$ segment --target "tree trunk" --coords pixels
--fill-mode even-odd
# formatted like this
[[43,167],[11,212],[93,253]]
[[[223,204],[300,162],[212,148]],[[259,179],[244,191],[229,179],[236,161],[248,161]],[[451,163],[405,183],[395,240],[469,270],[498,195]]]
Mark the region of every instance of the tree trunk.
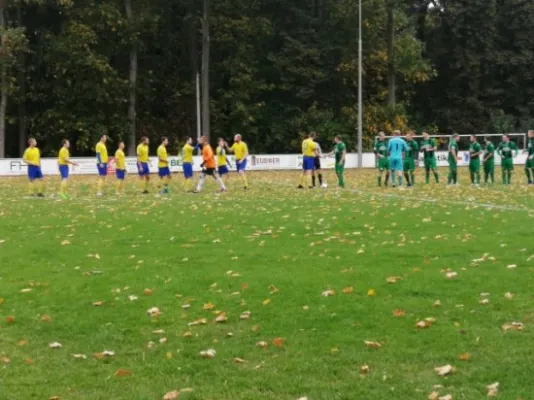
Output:
[[[19,62],[17,78],[17,82],[19,90],[18,112],[19,134],[19,153],[22,154],[26,146],[27,138],[27,111],[25,102],[26,98],[25,67],[26,68],[25,62],[26,60],[25,55],[22,51],[19,55]],[[17,21],[18,27],[23,27],[22,14],[22,8],[21,3],[18,3],[17,8]]]
[[202,24],[202,65],[201,90],[202,94],[201,98],[202,102],[202,134],[210,138],[210,108],[209,85],[209,73],[210,51],[209,21],[210,15],[210,0],[204,0],[204,6]]
[[[5,158],[5,124],[6,112],[8,97],[7,73],[6,62],[5,60],[1,60],[0,71],[0,139],[0,158]],[[0,30],[3,34],[6,28],[5,17],[4,12],[5,4],[5,0],[0,0]]]
[[[128,117],[130,124],[130,130],[128,139],[127,152],[129,156],[135,156],[136,134],[136,90],[138,66],[138,54],[137,45],[135,42],[131,44],[130,55],[129,85],[129,100]],[[125,5],[126,15],[130,24],[133,22],[133,16],[131,0],[125,0]]]
[[388,106],[393,109],[396,104],[396,82],[395,59],[395,54],[394,43],[395,39],[394,24],[394,5],[392,1],[388,2],[387,17],[387,24],[386,28],[387,32],[387,45],[388,67]]

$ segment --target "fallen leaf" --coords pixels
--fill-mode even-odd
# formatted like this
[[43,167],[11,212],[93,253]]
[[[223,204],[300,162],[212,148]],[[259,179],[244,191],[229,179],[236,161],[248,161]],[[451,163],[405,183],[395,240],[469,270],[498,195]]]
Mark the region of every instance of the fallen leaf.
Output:
[[105,350],[102,352],[94,353],[93,356],[98,359],[103,359],[108,357],[112,357],[116,354],[113,351]]
[[70,245],[70,241],[69,240],[65,240],[61,242],[62,247],[63,246],[68,245]]
[[161,312],[158,307],[153,307],[148,310],[147,309],[147,314],[151,317],[161,316]]
[[0,305],[4,304],[5,300],[4,298],[0,297]]
[[343,293],[348,294],[353,293],[354,291],[354,289],[351,285],[350,287],[346,287],[343,289]]
[[3,355],[1,356],[0,357],[0,362],[4,363],[5,364],[9,364],[11,360],[7,357],[8,356]]
[[372,297],[376,295],[376,293],[375,289],[368,289],[367,294],[367,296]]
[[446,273],[446,277],[449,279],[453,279],[457,277],[459,273],[451,271]]
[[104,301],[95,301],[97,302],[93,302],[92,305],[96,307],[99,307],[104,305]]
[[363,374],[367,374],[369,372],[369,368],[368,365],[364,365],[360,366],[360,373]]
[[28,293],[32,291],[34,289],[30,288],[26,288],[19,291],[22,293]]
[[459,356],[459,359],[462,361],[469,361],[471,357],[471,353],[467,353],[469,352],[465,353],[464,353]]
[[394,284],[398,282],[398,281],[402,279],[401,277],[395,276],[391,276],[386,278],[386,282],[389,284]]
[[514,331],[523,331],[524,327],[523,323],[519,322],[511,322],[513,323],[508,323],[503,325],[502,328],[505,331],[513,330]]
[[405,310],[401,309],[397,309],[393,311],[393,316],[396,317],[401,317],[405,316]]
[[517,265],[515,264],[510,264],[512,265],[508,265],[507,268],[509,269],[513,269],[517,268]]
[[214,358],[216,355],[216,350],[212,349],[207,349],[209,350],[201,351],[200,353],[201,357],[206,358]]
[[364,343],[365,347],[374,349],[378,349],[382,347],[383,346],[379,343],[375,341],[364,341]]
[[176,390],[166,393],[163,397],[163,400],[173,400],[178,398],[180,394],[180,392]]
[[49,344],[49,348],[56,349],[60,348],[63,346],[58,342],[54,342]]
[[256,324],[250,329],[254,332],[258,332],[260,329],[260,325],[258,324]]
[[167,342],[167,338],[160,338],[159,341],[160,344],[163,344]]
[[72,357],[75,359],[85,359],[88,357],[84,354],[72,354]]
[[118,369],[115,373],[114,375],[118,377],[123,377],[131,375],[133,373],[129,370],[123,369]]
[[166,358],[168,359],[172,359],[173,357],[173,356],[172,352],[167,352],[166,354]]
[[184,304],[180,307],[183,309],[188,309],[192,306],[189,304]]
[[432,324],[432,322],[425,320],[421,321],[418,321],[415,326],[417,327],[415,328],[424,329],[429,328]]
[[216,306],[210,302],[209,302],[205,304],[204,303],[203,310],[211,310],[215,308]]
[[58,396],[52,396],[51,398],[50,396],[48,400],[60,400],[60,397]]
[[488,298],[484,298],[480,300],[479,299],[479,304],[486,305],[490,303],[490,300]]
[[271,299],[266,299],[262,302],[264,306],[269,304],[271,301]]
[[19,346],[25,346],[29,343],[27,342],[29,341],[22,339],[18,341],[17,344]]
[[24,361],[26,365],[32,365],[34,363],[33,359],[29,358]]
[[332,296],[335,295],[335,291],[331,289],[329,289],[324,291],[323,291],[321,295],[321,296],[326,297]]
[[441,307],[441,302],[440,300],[436,300],[433,304],[433,307],[438,308],[436,307]]
[[15,321],[15,317],[12,315],[10,315],[6,317],[6,322],[9,323],[14,323]]
[[192,334],[192,332],[188,331],[186,332],[181,336],[186,337],[190,337],[194,336]]
[[207,319],[205,318],[201,318],[189,323],[188,326],[194,326],[203,325],[207,324]]
[[279,337],[272,340],[273,345],[277,347],[283,347],[285,343],[285,338],[284,338]]
[[452,395],[448,394],[444,396],[441,396],[437,399],[440,400],[451,400],[453,399]]
[[504,297],[509,300],[513,299],[514,295],[513,293],[508,292],[506,293],[505,293]]
[[215,318],[215,322],[218,323],[225,323],[227,321],[227,317],[225,312],[221,313]]
[[130,301],[134,301],[138,299],[138,297],[134,295],[131,295],[128,297]]
[[155,330],[151,332],[154,334],[163,334],[166,332],[162,329],[158,329],[160,330]]
[[271,294],[273,294],[279,292],[279,289],[275,286],[271,284],[268,288]]
[[453,366],[449,365],[444,365],[446,366],[438,367],[437,367],[434,369],[436,373],[440,376],[446,376],[454,372],[455,370],[455,368]]
[[487,386],[488,393],[487,394],[488,397],[497,397],[498,394],[499,382],[495,382]]
[[435,391],[431,392],[428,396],[428,400],[438,400],[439,398],[439,392]]
[[235,357],[237,358],[233,358],[233,362],[237,364],[241,364],[246,363],[246,360],[242,359],[243,358],[239,358]]
[[154,292],[150,289],[146,288],[145,290],[144,288],[144,294],[148,296],[149,296]]
[[301,397],[296,400],[308,400],[308,397]]
[[242,313],[241,312],[240,319],[243,320],[250,319],[251,315],[251,312],[250,311],[246,311]]
[[41,319],[40,317],[41,322],[51,322],[52,318],[48,315],[43,315],[42,317],[41,315]]

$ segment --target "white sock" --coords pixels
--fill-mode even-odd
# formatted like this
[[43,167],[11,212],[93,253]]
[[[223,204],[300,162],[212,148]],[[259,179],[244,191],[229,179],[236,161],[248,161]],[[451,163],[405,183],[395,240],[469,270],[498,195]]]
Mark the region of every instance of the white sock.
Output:
[[205,181],[205,179],[204,175],[201,175],[201,176],[197,185],[196,191],[197,190],[199,192],[201,191]]
[[220,186],[222,190],[226,190],[226,188],[224,184],[224,183],[220,177],[217,177],[216,179]]

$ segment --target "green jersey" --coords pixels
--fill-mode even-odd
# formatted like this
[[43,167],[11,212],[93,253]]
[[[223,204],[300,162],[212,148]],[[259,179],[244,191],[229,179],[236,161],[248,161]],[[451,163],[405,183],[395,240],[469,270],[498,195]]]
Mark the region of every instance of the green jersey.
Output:
[[449,143],[448,150],[448,159],[449,163],[453,163],[456,164],[457,160],[454,156],[452,152],[454,150],[456,154],[457,157],[458,155],[458,144],[455,140],[451,138]]
[[418,143],[414,140],[406,140],[407,149],[405,152],[405,159],[414,160],[414,159],[418,152],[419,148]]
[[487,144],[486,145],[484,149],[484,154],[483,156],[486,163],[492,163],[494,162],[494,158],[495,146],[491,142]]
[[387,157],[388,142],[387,140],[383,140],[383,141],[378,140],[375,145],[375,146],[374,150],[375,154],[385,156],[383,157]]
[[534,139],[530,139],[528,143],[528,155],[530,156],[534,156]]
[[342,142],[340,142],[335,145],[334,151],[336,164],[338,164],[342,161],[343,157],[343,153],[346,152],[346,145]]
[[510,141],[508,142],[501,142],[499,145],[498,149],[498,153],[501,157],[503,159],[513,159],[514,155],[514,150],[517,156],[517,147],[515,143]]
[[469,147],[470,161],[473,162],[480,162],[480,154],[476,154],[479,153],[480,153],[482,149],[481,145],[477,142],[472,142]]
[[436,144],[435,140],[432,138],[428,138],[430,139],[424,140],[421,143],[421,149],[424,153],[424,158],[427,159],[431,159],[435,158],[435,154]]

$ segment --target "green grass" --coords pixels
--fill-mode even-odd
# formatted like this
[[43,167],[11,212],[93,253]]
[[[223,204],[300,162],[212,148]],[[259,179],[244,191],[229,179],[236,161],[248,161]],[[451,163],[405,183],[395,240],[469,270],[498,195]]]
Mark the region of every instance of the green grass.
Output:
[[[534,272],[532,229],[534,219],[533,190],[523,185],[522,171],[516,171],[514,186],[476,189],[423,185],[419,170],[419,185],[411,191],[376,189],[374,171],[348,173],[349,188],[344,193],[335,189],[333,174],[327,173],[329,190],[295,191],[296,173],[265,173],[251,175],[252,191],[243,194],[236,180],[230,183],[231,192],[216,197],[211,181],[202,195],[186,195],[175,189],[170,197],[140,196],[132,182],[127,197],[95,199],[92,178],[75,178],[71,183],[72,200],[23,199],[26,182],[19,178],[0,181],[0,342],[0,399],[91,399],[136,400],[161,399],[167,391],[193,388],[180,399],[311,399],[426,399],[433,389],[457,399],[485,399],[487,385],[499,381],[501,399],[530,398],[534,392],[533,302]],[[457,367],[450,377],[438,377],[433,368],[448,364]],[[501,326],[512,321],[524,322],[523,332],[504,332]],[[437,320],[429,329],[415,329],[416,322],[431,316]],[[214,359],[202,359],[199,352],[213,347],[218,352]],[[105,349],[114,351],[116,356],[101,360],[92,355]],[[227,312],[227,324],[215,324],[216,311]],[[153,319],[146,314],[150,307],[158,307],[163,314]],[[381,342],[381,349],[365,348],[365,340]],[[189,327],[187,323],[207,317],[207,325]],[[49,194],[58,184],[57,177],[47,181]],[[490,304],[480,305],[481,293],[489,293]],[[446,279],[446,269],[459,273],[457,279]],[[403,278],[393,285],[385,282],[390,275]],[[130,376],[114,376],[118,368],[130,371]],[[274,338],[286,339],[281,348],[271,344]],[[495,258],[472,265],[486,253]],[[241,312],[251,311],[250,320],[239,320]],[[406,310],[403,318],[391,315],[395,309]],[[335,289],[335,296],[321,297],[322,291]],[[260,340],[270,343],[266,350],[255,346]],[[472,353],[469,361],[458,360],[461,353]],[[50,349],[48,343],[61,342],[61,349]],[[362,364],[370,367],[367,375],[359,374]],[[217,307],[211,310],[202,310],[209,301]],[[73,359],[75,353],[85,354],[88,359]],[[240,365],[233,362],[236,356],[247,361]],[[354,293],[342,293],[345,287],[354,287]],[[99,308],[91,305],[98,300],[106,302]],[[43,314],[52,317],[50,322],[41,321]],[[376,296],[367,296],[369,288],[376,290]],[[513,299],[505,299],[505,292],[513,292]],[[439,298],[442,307],[431,306]]]

